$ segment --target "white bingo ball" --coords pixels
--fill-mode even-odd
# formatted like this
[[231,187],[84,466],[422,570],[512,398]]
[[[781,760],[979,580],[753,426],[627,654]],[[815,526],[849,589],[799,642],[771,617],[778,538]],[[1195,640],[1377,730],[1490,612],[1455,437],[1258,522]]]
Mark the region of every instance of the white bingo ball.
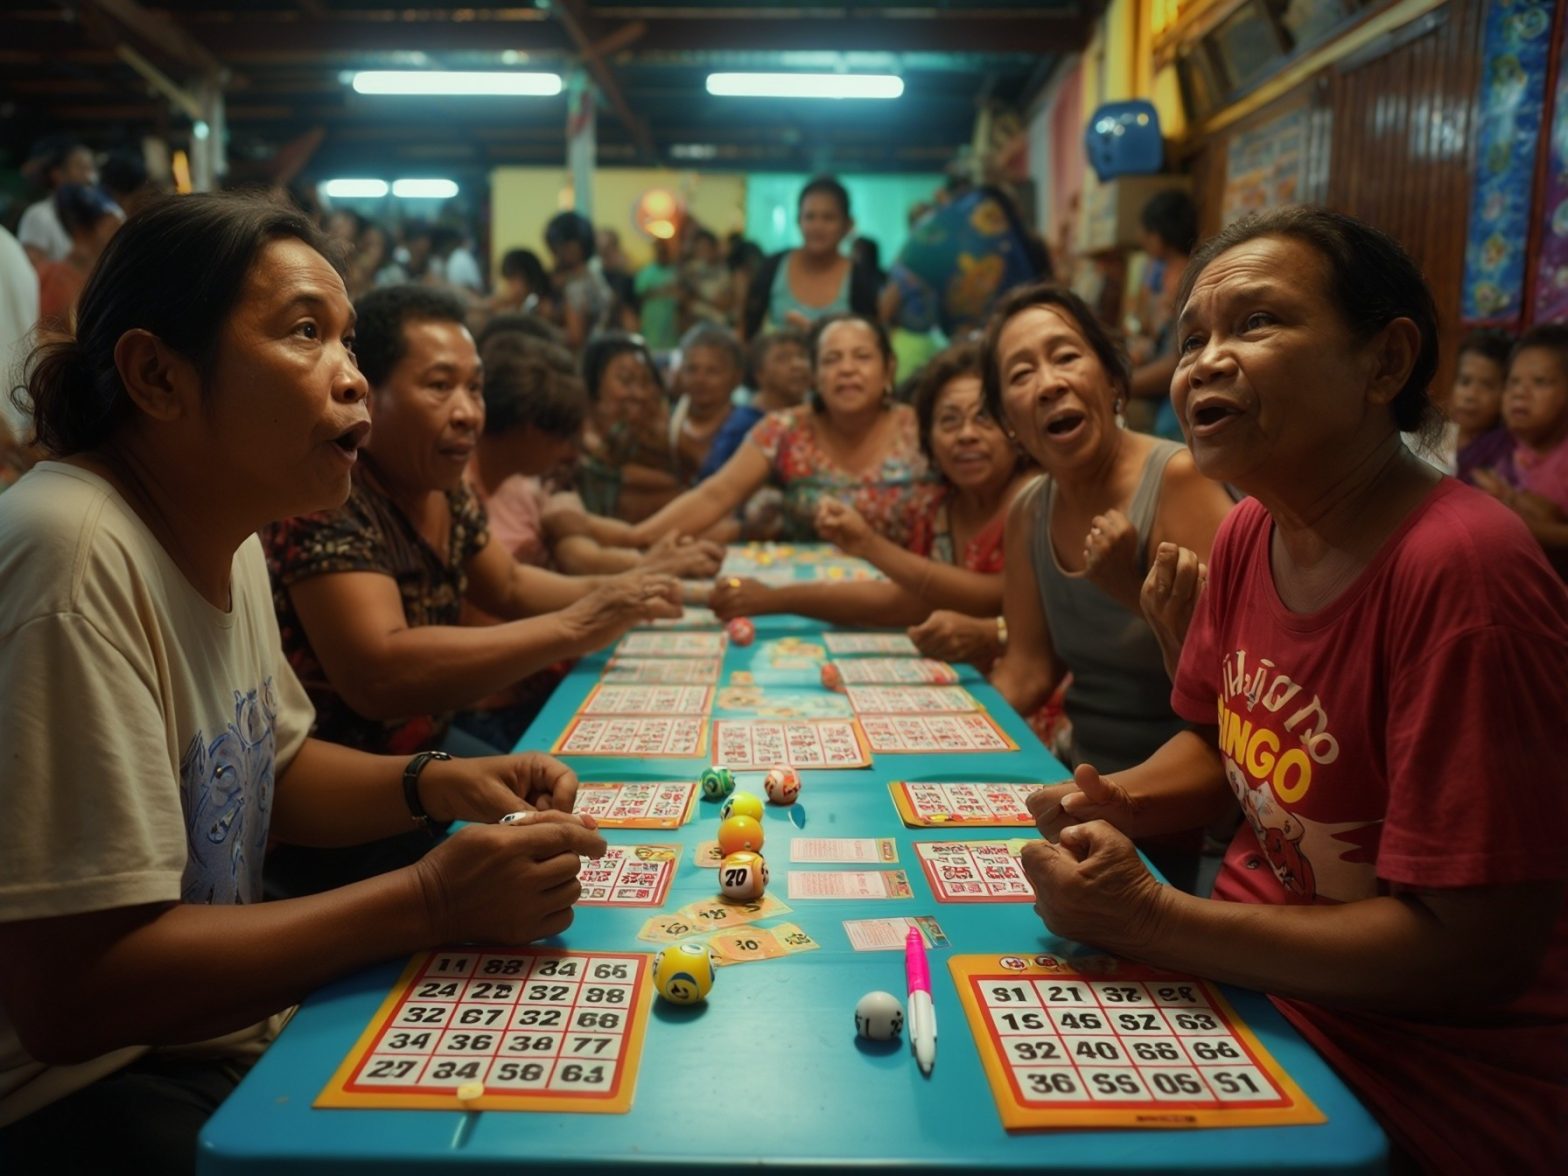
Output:
[[861,997],[855,1008],[855,1022],[857,1033],[868,1040],[887,1041],[898,1038],[902,1031],[904,1023],[904,1011],[898,999],[892,994],[885,991],[872,991]]

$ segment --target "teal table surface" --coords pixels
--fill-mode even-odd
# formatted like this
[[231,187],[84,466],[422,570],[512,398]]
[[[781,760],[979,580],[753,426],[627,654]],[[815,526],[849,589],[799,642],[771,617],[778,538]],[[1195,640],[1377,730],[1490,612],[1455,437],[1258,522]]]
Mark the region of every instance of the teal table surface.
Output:
[[[890,779],[1058,781],[1068,774],[980,676],[965,667],[962,679],[1022,750],[984,755],[882,755],[870,770],[806,772],[800,802],[789,808],[767,807],[764,826],[774,894],[787,897],[786,876],[789,865],[790,837],[894,837],[915,897],[885,901],[794,900],[787,916],[821,944],[820,950],[722,969],[705,1005],[678,1009],[654,1000],[630,1114],[480,1112],[467,1125],[459,1111],[315,1110],[311,1105],[400,974],[401,960],[363,971],[315,993],[202,1133],[198,1170],[206,1176],[363,1171],[386,1175],[520,1169],[591,1173],[632,1166],[649,1171],[766,1167],[784,1173],[887,1170],[1094,1172],[1380,1172],[1386,1163],[1386,1138],[1353,1095],[1260,994],[1226,989],[1233,1006],[1327,1118],[1325,1125],[1223,1129],[1005,1132],[946,963],[952,953],[1071,955],[1085,950],[1050,936],[1028,903],[936,904],[912,847],[936,834],[902,827],[887,791]],[[906,1048],[875,1047],[856,1041],[852,1012],[858,997],[876,988],[904,995],[902,952],[853,952],[844,919],[934,914],[951,943],[929,953],[940,1041],[934,1071],[924,1078]],[[694,866],[690,850],[716,834],[718,806],[700,802],[694,819],[679,830],[609,830],[612,843],[680,842],[686,849],[663,911],[714,895],[715,874]],[[635,936],[653,910],[579,906],[574,925],[549,947],[654,951]],[[596,682],[607,654],[582,661],[540,713],[519,747],[548,750]],[[704,760],[570,760],[583,780],[694,779]],[[765,670],[772,639],[812,640],[822,627],[791,618],[758,618],[756,644],[726,651],[722,683],[736,670]],[[767,690],[821,690],[815,672],[772,671]],[[740,773],[741,786],[760,792],[760,773]],[[995,839],[1012,831],[989,829],[968,836]]]

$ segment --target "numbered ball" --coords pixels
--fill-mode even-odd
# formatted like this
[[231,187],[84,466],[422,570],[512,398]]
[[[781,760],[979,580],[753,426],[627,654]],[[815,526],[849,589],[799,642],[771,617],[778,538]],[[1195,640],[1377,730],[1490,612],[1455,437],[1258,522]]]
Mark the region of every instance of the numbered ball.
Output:
[[684,943],[667,946],[656,954],[653,964],[653,979],[655,988],[661,996],[672,1003],[685,1005],[697,1003],[704,1000],[713,987],[715,970],[711,955],[706,947],[700,944]]
[[720,891],[727,898],[743,901],[749,901],[761,897],[769,880],[768,870],[764,858],[759,854],[747,850],[729,854],[724,858],[719,870]]
[[703,798],[710,800],[722,800],[735,790],[735,780],[733,772],[727,767],[719,766],[705,769],[698,780]]
[[844,692],[845,688],[841,672],[835,664],[829,663],[823,665],[820,676],[822,686],[831,691]]
[[762,826],[757,819],[743,815],[730,817],[722,822],[719,828],[717,839],[720,851],[725,857],[738,852],[745,851],[758,852],[763,844],[764,836]]
[[864,1038],[877,1041],[887,1041],[897,1039],[902,1031],[904,1023],[904,1012],[899,1000],[891,993],[881,990],[869,992],[860,998],[855,1008],[855,1024],[857,1033]]
[[733,619],[724,626],[732,642],[738,646],[748,646],[755,640],[755,627],[752,621],[744,617]]
[[733,816],[746,816],[760,822],[764,811],[763,801],[753,793],[742,791],[736,791],[723,802],[720,811],[721,820],[726,820]]
[[801,785],[800,775],[793,767],[782,765],[769,769],[764,781],[764,790],[769,801],[777,805],[789,805],[794,803],[800,793]]

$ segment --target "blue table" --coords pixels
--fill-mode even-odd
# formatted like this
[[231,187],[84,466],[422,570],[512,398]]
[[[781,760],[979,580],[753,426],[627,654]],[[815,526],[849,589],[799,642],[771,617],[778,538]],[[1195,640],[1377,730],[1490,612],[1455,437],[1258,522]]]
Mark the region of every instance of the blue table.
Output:
[[[402,960],[367,970],[314,994],[201,1135],[199,1171],[209,1176],[357,1171],[403,1174],[549,1167],[560,1172],[767,1167],[789,1173],[916,1168],[952,1173],[978,1171],[1133,1173],[1171,1171],[1375,1172],[1384,1170],[1387,1141],[1373,1120],[1320,1058],[1257,993],[1226,990],[1237,1011],[1328,1118],[1326,1125],[1189,1131],[1067,1131],[1010,1135],[1004,1131],[946,965],[948,954],[1062,952],[1027,904],[936,905],[911,845],[932,835],[900,825],[887,792],[889,779],[1061,779],[1067,774],[985,681],[966,669],[964,682],[1023,749],[1019,753],[969,756],[882,756],[870,771],[807,772],[801,801],[791,809],[767,808],[765,826],[776,891],[783,897],[790,833],[840,837],[895,835],[916,897],[877,903],[797,900],[789,917],[821,943],[821,950],[722,970],[707,1005],[683,1010],[654,1002],[631,1113],[622,1115],[486,1112],[461,1132],[458,1111],[313,1110],[310,1106],[394,982]],[[951,939],[950,948],[930,953],[940,1034],[936,1069],[924,1079],[905,1048],[882,1053],[855,1041],[851,1011],[860,994],[879,987],[903,995],[902,953],[851,951],[843,919],[934,913]],[[575,949],[652,950],[635,938],[649,909],[581,908],[561,945]],[[555,693],[522,742],[525,748],[549,748],[597,679],[606,657],[587,658]],[[573,765],[586,780],[696,778],[701,761],[581,759]],[[611,841],[679,840],[689,850],[716,830],[715,806],[704,803],[691,823],[677,831],[613,830]],[[795,618],[760,618],[757,645],[727,652],[723,677],[754,665],[769,638],[815,632]],[[686,852],[664,910],[713,896],[714,874],[695,867]],[[819,688],[804,674],[783,689]]]

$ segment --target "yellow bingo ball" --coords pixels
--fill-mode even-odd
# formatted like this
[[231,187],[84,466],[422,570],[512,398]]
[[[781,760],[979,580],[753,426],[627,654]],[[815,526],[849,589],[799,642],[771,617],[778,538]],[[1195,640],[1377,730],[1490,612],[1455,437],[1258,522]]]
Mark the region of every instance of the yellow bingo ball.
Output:
[[760,822],[764,809],[762,800],[755,794],[743,791],[736,791],[726,799],[720,809],[721,820],[727,820],[734,816],[746,816]]
[[750,851],[739,851],[728,855],[723,859],[719,871],[720,891],[727,898],[744,901],[761,898],[769,879],[766,863],[761,855]]
[[724,820],[719,827],[717,839],[721,854],[725,856],[741,851],[760,851],[764,838],[762,826],[756,818],[742,815],[736,815]]
[[715,970],[711,955],[704,945],[693,943],[681,943],[665,947],[656,954],[653,964],[653,979],[656,990],[664,998],[674,1004],[695,1004],[705,999],[713,986]]

